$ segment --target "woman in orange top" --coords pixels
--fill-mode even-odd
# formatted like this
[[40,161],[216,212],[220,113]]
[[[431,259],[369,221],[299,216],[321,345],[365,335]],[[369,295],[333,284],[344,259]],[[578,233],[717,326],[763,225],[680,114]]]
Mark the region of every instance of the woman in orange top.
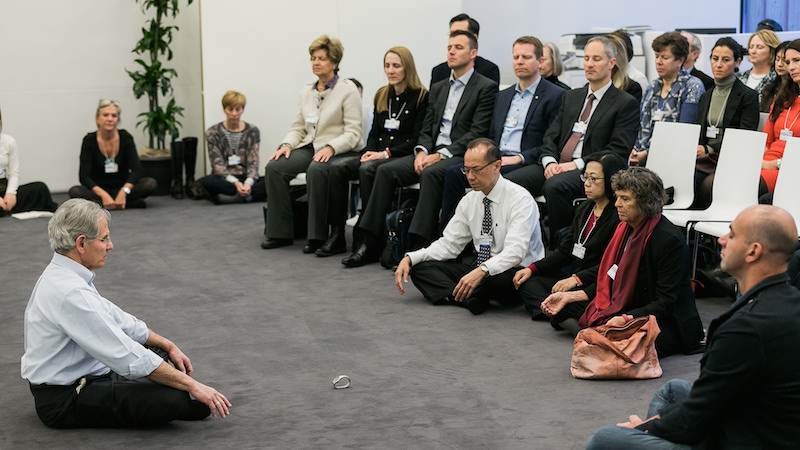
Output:
[[782,80],[767,122],[763,131],[767,133],[767,144],[762,163],[761,178],[769,192],[773,192],[778,176],[786,142],[786,137],[800,137],[800,81],[800,39],[791,42],[786,49],[784,58],[788,72],[787,76]]

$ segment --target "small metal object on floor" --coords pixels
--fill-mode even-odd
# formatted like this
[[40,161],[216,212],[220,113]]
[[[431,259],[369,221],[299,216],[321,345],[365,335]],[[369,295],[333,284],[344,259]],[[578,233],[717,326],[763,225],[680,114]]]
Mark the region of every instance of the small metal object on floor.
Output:
[[348,389],[351,385],[351,380],[349,376],[345,375],[341,375],[334,377],[331,381],[331,385],[332,383],[334,389]]

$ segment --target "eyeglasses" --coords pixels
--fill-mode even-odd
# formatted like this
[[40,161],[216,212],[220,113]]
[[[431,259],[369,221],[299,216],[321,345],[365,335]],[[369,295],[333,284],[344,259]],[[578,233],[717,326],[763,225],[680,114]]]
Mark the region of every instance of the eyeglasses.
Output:
[[598,182],[599,181],[604,179],[603,177],[587,176],[583,174],[580,175],[580,179],[584,184],[588,182],[590,183],[588,184],[594,184]]
[[476,174],[495,162],[496,162],[496,160],[488,163],[480,167],[474,168],[461,167],[461,172],[465,175],[472,173],[472,174]]

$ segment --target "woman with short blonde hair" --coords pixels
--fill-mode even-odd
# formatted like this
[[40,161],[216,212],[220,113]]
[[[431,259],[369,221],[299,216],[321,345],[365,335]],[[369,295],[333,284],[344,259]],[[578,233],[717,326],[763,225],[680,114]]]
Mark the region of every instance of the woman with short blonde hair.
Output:
[[759,93],[760,112],[769,112],[769,105],[765,105],[763,101],[763,92],[768,85],[774,82],[777,77],[774,67],[774,62],[780,41],[776,34],[772,30],[763,29],[757,31],[750,36],[748,40],[748,58],[753,67],[739,74],[739,79],[747,86]]

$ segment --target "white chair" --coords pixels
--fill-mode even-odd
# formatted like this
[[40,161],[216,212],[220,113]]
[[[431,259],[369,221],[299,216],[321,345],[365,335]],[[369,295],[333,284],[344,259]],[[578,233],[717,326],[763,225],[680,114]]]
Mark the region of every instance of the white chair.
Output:
[[693,124],[658,121],[654,128],[646,167],[660,176],[666,188],[671,186],[674,190],[673,204],[665,205],[664,209],[684,209],[689,207],[694,199],[694,175],[698,142],[701,125]]
[[662,212],[673,224],[687,228],[687,242],[694,223],[703,221],[716,222],[730,222],[743,208],[758,203],[758,188],[761,165],[767,134],[755,131],[734,129],[727,129],[724,136],[720,156],[715,173],[712,195],[712,204],[706,210],[666,210]]
[[[799,230],[800,228],[800,198],[796,195],[800,190],[800,138],[793,137],[787,142],[773,197],[773,205],[778,206],[788,211],[795,220]],[[728,232],[730,221],[723,222],[699,222],[694,225],[695,232],[713,236],[718,238]],[[696,262],[698,247],[698,243],[696,238],[693,253],[693,268],[696,267]]]
[[757,131],[763,131],[765,125],[768,119],[770,113],[766,113],[762,112],[761,114],[760,112],[759,122]]

